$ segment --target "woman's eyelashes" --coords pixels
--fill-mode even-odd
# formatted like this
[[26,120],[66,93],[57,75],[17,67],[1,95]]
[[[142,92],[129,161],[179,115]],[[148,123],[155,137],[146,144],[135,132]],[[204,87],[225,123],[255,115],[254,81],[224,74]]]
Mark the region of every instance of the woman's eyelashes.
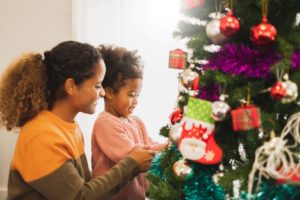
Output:
[[102,88],[102,84],[98,84],[94,87],[97,89],[101,89]]

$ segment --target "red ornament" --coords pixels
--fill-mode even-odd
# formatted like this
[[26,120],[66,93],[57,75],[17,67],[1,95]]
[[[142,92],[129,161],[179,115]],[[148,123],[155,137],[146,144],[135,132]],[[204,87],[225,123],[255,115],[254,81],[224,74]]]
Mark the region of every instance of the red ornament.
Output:
[[176,108],[174,112],[170,115],[170,121],[172,125],[180,121],[181,121],[181,120],[183,116],[181,109],[177,108]]
[[185,9],[190,9],[195,8],[200,6],[204,6],[203,5],[205,1],[203,0],[183,0],[182,3],[182,7]]
[[[286,178],[284,179],[277,179],[276,182],[278,184],[294,183],[294,184],[296,183],[297,185],[300,181],[299,171],[296,173],[291,170],[290,171],[286,173]],[[280,168],[279,171],[281,170]]]
[[275,99],[279,100],[286,96],[286,90],[282,83],[282,81],[277,81],[273,87],[271,89],[271,97]]
[[228,37],[231,36],[237,32],[240,28],[240,24],[237,18],[233,16],[233,13],[230,9],[225,16],[220,19],[220,29],[223,34]]
[[275,27],[272,24],[268,23],[267,17],[265,16],[263,16],[262,22],[256,26],[253,26],[251,29],[251,40],[257,45],[265,45],[275,41],[277,33],[277,31]]

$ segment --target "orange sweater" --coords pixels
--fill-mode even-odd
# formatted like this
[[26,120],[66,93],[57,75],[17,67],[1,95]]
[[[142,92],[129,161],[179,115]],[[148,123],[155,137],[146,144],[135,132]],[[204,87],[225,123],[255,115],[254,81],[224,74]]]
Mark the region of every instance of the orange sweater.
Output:
[[136,175],[138,174],[138,168],[136,162],[130,158],[125,159],[118,163],[117,167],[111,170],[103,176],[92,179],[88,167],[84,151],[82,132],[76,123],[70,123],[65,121],[48,111],[43,111],[37,116],[22,127],[17,142],[9,176],[8,191],[8,195],[7,199],[29,200],[44,199],[62,200],[85,199],[108,199],[112,196],[124,185]]

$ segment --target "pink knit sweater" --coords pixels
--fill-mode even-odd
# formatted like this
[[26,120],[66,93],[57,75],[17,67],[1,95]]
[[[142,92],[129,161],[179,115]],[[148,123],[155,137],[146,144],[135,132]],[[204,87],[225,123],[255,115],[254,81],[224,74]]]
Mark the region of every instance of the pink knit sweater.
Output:
[[[143,123],[138,117],[132,116],[125,118],[120,118],[104,111],[98,117],[94,125],[92,137],[92,160],[93,176],[97,176],[101,175],[116,164],[118,161],[127,156],[134,147],[146,145],[151,145],[151,149],[159,151],[166,145],[164,144],[159,144],[153,141],[147,134],[146,128]],[[146,196],[147,185],[144,174],[140,174],[135,178],[117,194],[113,199],[116,200],[143,200]]]

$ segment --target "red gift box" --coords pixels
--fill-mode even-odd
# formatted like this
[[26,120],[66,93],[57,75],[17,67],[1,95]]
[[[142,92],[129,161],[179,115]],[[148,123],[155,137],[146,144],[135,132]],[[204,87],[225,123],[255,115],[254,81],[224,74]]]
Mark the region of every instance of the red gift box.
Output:
[[260,109],[252,105],[248,105],[250,106],[241,107],[236,109],[231,112],[233,126],[233,130],[236,131],[245,131],[257,128],[259,128],[261,124],[260,111]]
[[180,49],[176,49],[174,50],[170,50],[169,55],[169,67],[172,68],[178,69],[182,69],[186,68],[187,64],[187,53],[184,51]]
[[182,0],[182,7],[185,9],[191,9],[196,7],[201,6],[204,4],[205,0]]

